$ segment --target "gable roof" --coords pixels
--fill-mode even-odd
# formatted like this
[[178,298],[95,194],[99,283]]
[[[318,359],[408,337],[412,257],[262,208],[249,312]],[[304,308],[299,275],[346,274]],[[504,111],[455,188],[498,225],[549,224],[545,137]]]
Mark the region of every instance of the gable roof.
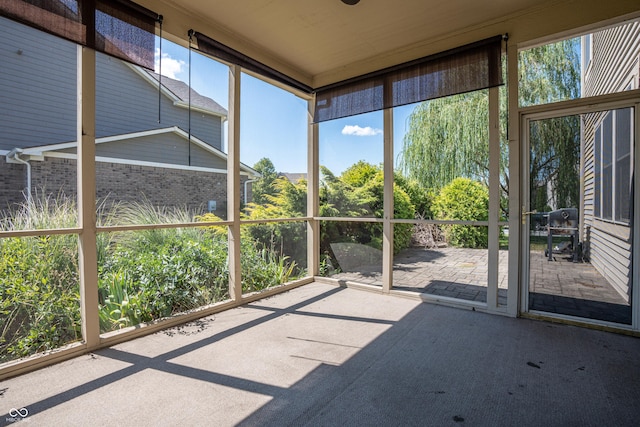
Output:
[[[162,85],[162,93],[172,99],[175,105],[185,108],[189,108],[189,103],[192,110],[197,110],[197,111],[227,118],[228,114],[227,110],[211,98],[202,95],[182,81],[170,78],[163,75],[160,80]],[[158,86],[159,74],[147,70],[141,67],[130,64],[127,64],[150,84],[157,88]]]
[[301,180],[307,180],[307,173],[296,173],[280,172],[279,174],[278,172],[278,177],[283,177],[290,181],[292,183],[296,183],[300,181]]

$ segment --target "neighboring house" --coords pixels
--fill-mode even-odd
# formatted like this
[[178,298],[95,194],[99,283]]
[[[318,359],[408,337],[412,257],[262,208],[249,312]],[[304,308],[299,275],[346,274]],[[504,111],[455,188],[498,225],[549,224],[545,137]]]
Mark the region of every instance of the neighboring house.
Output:
[[[182,82],[162,76],[159,88],[158,75],[103,54],[96,54],[96,162],[97,198],[109,202],[149,200],[154,205],[169,207],[187,207],[198,212],[211,211],[226,218],[227,157],[223,150],[224,126],[228,112],[212,99],[202,96]],[[24,201],[24,193],[37,191],[74,196],[77,188],[76,157],[77,140],[76,103],[77,45],[0,17],[0,54],[4,61],[0,77],[3,95],[0,108],[0,209]],[[257,178],[259,173],[241,164],[241,181]]]
[[[583,237],[588,257],[596,269],[629,301],[632,272],[632,208],[633,192],[634,114],[633,108],[624,108],[583,115],[583,146],[584,168]],[[640,22],[636,21],[583,36],[582,41],[583,62],[582,73],[582,95],[586,97],[639,88],[640,62]]]
[[302,180],[307,180],[307,173],[295,173],[279,172],[278,174],[278,178],[283,177],[287,179],[291,183],[295,184]]

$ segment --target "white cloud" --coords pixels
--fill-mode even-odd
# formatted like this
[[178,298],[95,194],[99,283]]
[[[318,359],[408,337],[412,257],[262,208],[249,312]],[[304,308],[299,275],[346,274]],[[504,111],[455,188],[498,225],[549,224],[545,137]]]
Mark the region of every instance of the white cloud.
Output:
[[[167,53],[163,53],[161,60],[162,70],[162,75],[174,79],[178,79],[177,75],[184,71],[183,67],[187,64],[184,61],[175,59],[171,57]],[[156,72],[158,72],[160,68],[160,52],[157,48],[155,52],[154,63],[155,61],[154,67]]]
[[365,136],[374,136],[382,133],[382,129],[376,129],[368,126],[363,128],[359,126],[355,125],[354,126],[350,125],[346,125],[342,130],[342,135]]

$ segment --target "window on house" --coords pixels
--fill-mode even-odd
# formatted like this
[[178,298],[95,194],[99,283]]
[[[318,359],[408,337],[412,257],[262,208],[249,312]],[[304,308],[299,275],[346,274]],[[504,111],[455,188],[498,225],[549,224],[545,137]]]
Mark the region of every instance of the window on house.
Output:
[[592,58],[593,47],[592,42],[593,44],[593,39],[592,34],[587,34],[582,37],[581,43],[582,41],[582,69],[586,74],[586,70],[587,70]]
[[606,112],[603,119],[596,127],[594,149],[595,158],[594,193],[595,197],[594,212],[596,218],[627,224],[630,222],[631,177],[632,157],[632,126],[633,108],[625,108]]

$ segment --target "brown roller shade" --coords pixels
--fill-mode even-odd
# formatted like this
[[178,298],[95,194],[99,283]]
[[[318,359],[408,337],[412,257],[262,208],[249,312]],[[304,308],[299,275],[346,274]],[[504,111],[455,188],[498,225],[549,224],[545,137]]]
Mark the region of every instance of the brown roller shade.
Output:
[[312,93],[312,88],[252,58],[198,32],[191,30],[190,33],[194,34],[198,45],[198,50],[232,64],[237,65],[243,68],[306,93]]
[[128,0],[0,0],[0,15],[102,52],[150,69],[154,67],[155,25],[162,19],[159,15]]
[[375,111],[413,103],[502,85],[502,35],[385,69],[317,89],[316,94],[316,105],[314,123]]

